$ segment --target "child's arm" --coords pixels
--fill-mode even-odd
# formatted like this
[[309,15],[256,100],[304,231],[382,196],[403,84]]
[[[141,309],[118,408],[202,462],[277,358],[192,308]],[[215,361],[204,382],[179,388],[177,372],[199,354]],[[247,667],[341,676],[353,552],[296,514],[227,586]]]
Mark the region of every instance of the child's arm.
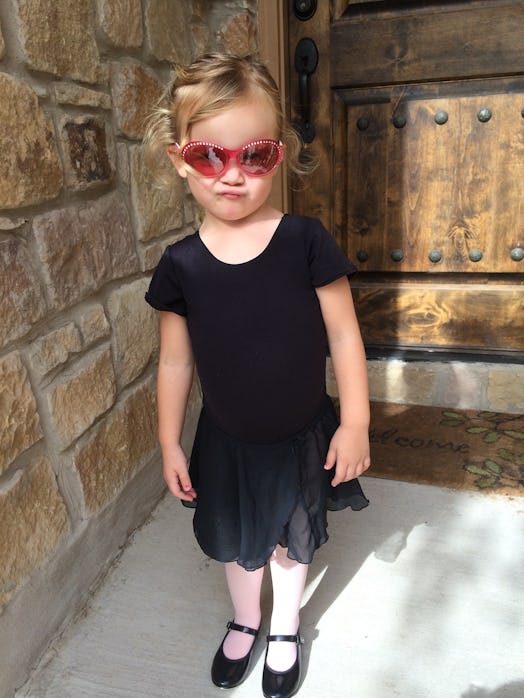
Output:
[[169,312],[160,312],[160,352],[158,372],[158,403],[159,439],[162,452],[164,478],[170,490],[176,497],[191,502],[196,496],[188,474],[187,461],[180,442],[184,423],[188,398],[192,383],[194,370],[194,360],[185,317]]
[[343,277],[327,285],[316,289],[328,337],[330,351],[340,399],[340,426],[333,437],[326,460],[325,469],[331,469],[336,465],[336,473],[332,482],[334,486],[359,476],[370,466],[369,437],[369,422],[370,416],[366,357],[347,277]]

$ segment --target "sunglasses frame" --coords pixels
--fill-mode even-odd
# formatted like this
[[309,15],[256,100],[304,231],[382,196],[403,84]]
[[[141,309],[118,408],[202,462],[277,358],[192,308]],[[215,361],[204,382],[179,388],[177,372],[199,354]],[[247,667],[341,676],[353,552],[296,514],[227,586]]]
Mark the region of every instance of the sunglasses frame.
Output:
[[[285,148],[286,147],[281,141],[277,141],[273,139],[256,139],[248,142],[238,149],[229,149],[215,143],[200,140],[196,141],[190,141],[182,146],[177,143],[175,144],[179,155],[185,166],[202,178],[221,177],[228,169],[232,159],[235,159],[240,170],[249,177],[262,177],[267,176],[276,170],[283,160]],[[184,156],[188,149],[194,146],[203,146],[212,147],[224,153],[228,157],[222,170],[209,174],[203,174],[192,165],[185,160]],[[277,148],[278,154],[276,162],[267,172],[261,173],[254,173],[247,171],[238,157],[246,148],[260,144],[271,144]]]

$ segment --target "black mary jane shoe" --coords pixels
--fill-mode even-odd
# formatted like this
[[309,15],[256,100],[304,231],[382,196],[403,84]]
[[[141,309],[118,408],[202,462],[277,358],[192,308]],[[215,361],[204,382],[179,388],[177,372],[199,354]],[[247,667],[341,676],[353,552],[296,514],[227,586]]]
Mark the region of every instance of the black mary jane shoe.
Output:
[[288,698],[296,693],[299,687],[301,675],[301,645],[303,641],[299,633],[295,635],[268,635],[266,639],[269,647],[269,642],[276,641],[296,642],[297,650],[297,656],[293,665],[287,671],[276,671],[270,668],[267,663],[267,655],[268,649],[266,649],[266,656],[264,664],[262,683],[262,688],[265,698]]
[[[211,673],[211,677],[214,684],[220,688],[227,689],[237,686],[245,679],[248,671],[257,635],[259,631],[245,626],[239,625],[233,622],[228,622],[227,627],[228,631],[215,655],[212,666]],[[223,651],[223,645],[226,638],[231,630],[235,630],[241,632],[253,635],[255,639],[250,650],[244,657],[235,660],[227,658]]]

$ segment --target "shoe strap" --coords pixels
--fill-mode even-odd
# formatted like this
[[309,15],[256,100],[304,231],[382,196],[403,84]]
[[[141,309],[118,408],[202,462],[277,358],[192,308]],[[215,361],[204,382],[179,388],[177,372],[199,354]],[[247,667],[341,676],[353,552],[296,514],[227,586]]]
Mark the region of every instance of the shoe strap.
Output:
[[280,641],[292,642],[297,644],[303,644],[303,638],[298,634],[294,635],[267,635],[266,639],[268,643],[275,641],[279,642]]
[[244,633],[252,635],[255,637],[257,637],[259,630],[256,630],[247,626],[240,625],[231,621],[227,623],[227,630],[233,630]]

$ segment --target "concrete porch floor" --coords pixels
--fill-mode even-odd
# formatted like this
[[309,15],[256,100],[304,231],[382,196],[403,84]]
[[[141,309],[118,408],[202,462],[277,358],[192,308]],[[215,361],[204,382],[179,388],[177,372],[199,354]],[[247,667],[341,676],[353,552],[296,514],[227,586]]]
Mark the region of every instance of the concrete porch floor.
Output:
[[[501,497],[370,478],[363,478],[363,486],[372,503],[365,511],[330,513],[330,540],[317,554],[311,568],[301,616],[305,673],[299,694],[301,698],[489,698],[522,698],[524,694],[524,499]],[[18,698],[209,698],[229,695],[233,698],[254,698],[262,695],[260,686],[265,644],[259,640],[251,673],[243,685],[226,693],[212,686],[209,677],[210,661],[223,636],[230,609],[221,565],[207,559],[196,545],[191,528],[192,514],[169,495],[160,503],[148,523],[138,531],[83,613],[56,641],[27,684],[15,694]],[[267,631],[272,592],[265,582],[263,634]]]

